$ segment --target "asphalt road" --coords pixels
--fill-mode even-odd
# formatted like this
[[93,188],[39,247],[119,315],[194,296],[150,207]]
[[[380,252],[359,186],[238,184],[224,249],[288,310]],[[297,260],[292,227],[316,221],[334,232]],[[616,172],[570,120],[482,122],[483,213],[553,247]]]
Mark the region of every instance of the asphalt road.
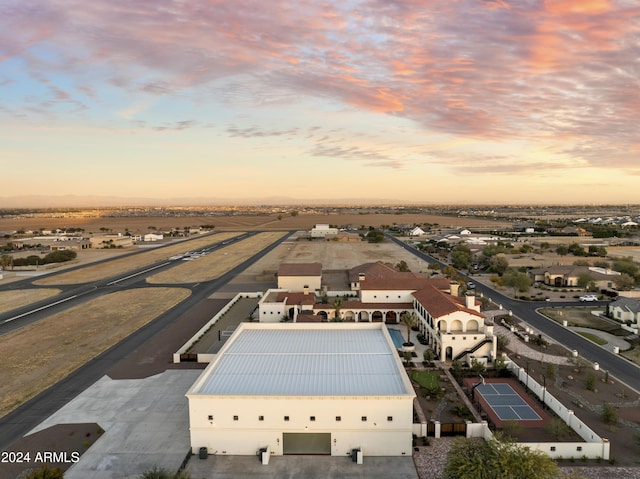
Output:
[[[60,286],[62,292],[54,297],[45,299],[5,313],[0,314],[0,336],[7,333],[38,321],[48,316],[59,312],[70,307],[105,294],[135,287],[143,283],[147,276],[155,274],[180,264],[180,259],[165,260],[130,271],[123,274],[80,285]],[[212,243],[208,246],[199,248],[199,251],[211,252],[227,246],[239,240],[244,239],[258,232],[247,233],[224,241],[216,241],[215,235],[211,235]],[[37,287],[30,284],[38,278],[30,278],[19,282],[12,283],[4,290]],[[86,265],[72,268],[49,275],[48,277],[114,260],[108,259]],[[164,285],[149,285],[144,282],[143,287],[160,287]],[[140,253],[136,252],[113,259],[118,259]],[[182,242],[188,250],[189,241]]]
[[[192,295],[108,350],[90,361],[64,379],[0,419],[0,451],[4,451],[13,443],[102,377],[114,366],[148,341],[170,324],[177,318],[219,289],[248,267],[271,251],[290,235],[286,235],[217,279],[191,285]],[[142,281],[145,276],[140,276],[137,281]]]
[[[538,313],[538,309],[545,308],[551,305],[555,307],[570,306],[586,306],[578,301],[566,302],[538,302],[514,300],[482,284],[476,284],[476,291],[481,293],[495,304],[502,305],[505,312],[512,311],[513,315],[569,349],[578,351],[579,355],[590,361],[599,363],[601,369],[608,371],[610,375],[632,388],[640,394],[640,368],[633,363],[620,356],[616,355],[555,322]],[[421,259],[429,263],[437,263],[444,267],[448,265],[388,234],[386,237]],[[607,305],[608,301],[588,302],[589,306]],[[459,272],[463,276],[473,280],[469,276]]]

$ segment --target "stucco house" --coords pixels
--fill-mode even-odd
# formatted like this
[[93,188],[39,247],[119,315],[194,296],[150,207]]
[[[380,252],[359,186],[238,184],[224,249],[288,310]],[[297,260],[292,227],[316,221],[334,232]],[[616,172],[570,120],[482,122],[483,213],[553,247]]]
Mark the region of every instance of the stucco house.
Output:
[[578,282],[581,275],[588,275],[598,289],[605,289],[614,287],[615,278],[619,273],[601,268],[584,266],[566,265],[554,265],[546,268],[539,268],[530,270],[529,273],[534,282],[540,282],[553,287],[578,287]]
[[[261,322],[278,322],[285,318],[294,322],[364,322],[373,323],[382,322],[394,324],[401,323],[404,315],[415,312],[419,319],[418,327],[439,360],[469,360],[473,357],[482,357],[490,361],[496,358],[497,340],[493,332],[493,323],[482,314],[475,296],[458,297],[458,285],[445,278],[429,278],[413,272],[400,272],[389,264],[378,262],[362,264],[348,270],[349,284],[354,297],[337,298],[328,291],[328,301],[318,302],[313,288],[304,288],[303,283],[283,283],[278,286],[289,286],[268,291],[259,301],[259,318]],[[321,265],[316,264],[316,270],[321,269]]]
[[632,326],[640,327],[640,301],[632,298],[619,297],[607,305],[607,315],[611,318],[624,323],[627,323]]

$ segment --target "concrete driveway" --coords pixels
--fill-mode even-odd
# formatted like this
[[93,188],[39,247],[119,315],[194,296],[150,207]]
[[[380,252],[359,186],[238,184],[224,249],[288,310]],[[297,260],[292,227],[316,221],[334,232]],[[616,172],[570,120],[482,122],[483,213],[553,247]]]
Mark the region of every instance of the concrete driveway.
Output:
[[195,455],[190,458],[187,468],[193,479],[236,479],[240,478],[263,479],[300,479],[319,479],[323,478],[340,479],[419,479],[412,457],[363,457],[363,465],[356,464],[348,457],[314,456],[277,456],[271,457],[268,465],[262,465],[256,456],[215,456],[211,455],[206,459],[200,459]]

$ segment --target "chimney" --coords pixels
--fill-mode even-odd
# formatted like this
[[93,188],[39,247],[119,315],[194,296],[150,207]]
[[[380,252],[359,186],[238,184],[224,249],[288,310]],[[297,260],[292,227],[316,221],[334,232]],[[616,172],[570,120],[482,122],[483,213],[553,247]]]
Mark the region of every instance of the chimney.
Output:
[[365,280],[365,276],[366,276],[364,272],[360,272],[358,278],[359,282],[361,282]]
[[303,293],[304,295],[308,295],[309,293],[309,287],[308,285],[304,285],[303,288]]
[[475,295],[474,295],[469,294],[465,295],[465,304],[466,308],[475,310]]
[[450,282],[450,294],[455,297],[458,297],[459,291],[459,283],[455,282]]

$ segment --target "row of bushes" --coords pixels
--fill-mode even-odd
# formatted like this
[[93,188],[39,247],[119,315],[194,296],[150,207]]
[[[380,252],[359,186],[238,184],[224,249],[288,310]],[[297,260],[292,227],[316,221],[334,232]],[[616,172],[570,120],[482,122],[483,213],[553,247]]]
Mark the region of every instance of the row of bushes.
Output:
[[54,251],[42,257],[38,255],[32,255],[22,258],[15,258],[12,262],[13,266],[22,266],[41,265],[55,263],[60,263],[72,260],[76,258],[78,254],[74,251],[68,250],[62,250],[58,251]]

